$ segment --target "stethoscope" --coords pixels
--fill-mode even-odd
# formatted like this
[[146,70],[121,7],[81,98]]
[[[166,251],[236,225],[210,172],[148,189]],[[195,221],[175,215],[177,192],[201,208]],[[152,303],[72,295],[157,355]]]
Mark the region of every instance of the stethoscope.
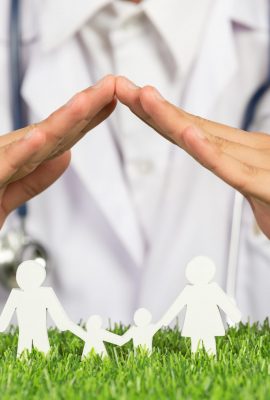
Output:
[[[23,261],[27,259],[33,259],[39,261],[46,267],[49,263],[49,252],[39,241],[35,240],[27,233],[26,224],[28,213],[28,205],[24,204],[16,210],[19,222],[19,227],[8,232],[0,239],[0,282],[6,287],[10,288],[15,286],[15,277],[17,266]],[[10,69],[11,77],[10,81],[11,105],[13,128],[15,130],[27,125],[24,111],[23,102],[21,95],[21,74],[20,40],[21,36],[20,21],[20,0],[11,0],[9,29],[10,45]],[[228,262],[226,289],[229,296],[235,300],[238,262],[243,202],[244,198],[240,193],[236,192],[234,201]],[[270,87],[270,55],[269,62],[268,75],[264,83],[259,87],[251,98],[244,113],[242,129],[248,131],[254,121],[255,115],[259,105],[266,92]]]

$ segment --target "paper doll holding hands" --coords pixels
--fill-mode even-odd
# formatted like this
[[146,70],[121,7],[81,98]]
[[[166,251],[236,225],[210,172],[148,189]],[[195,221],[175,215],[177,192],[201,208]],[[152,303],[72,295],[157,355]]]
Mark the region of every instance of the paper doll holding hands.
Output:
[[152,323],[152,315],[146,308],[141,308],[136,311],[134,315],[134,319],[135,325],[130,327],[121,337],[122,345],[126,343],[131,340],[133,340],[134,350],[138,349],[139,347],[147,351],[149,355],[152,353],[152,347],[153,337],[157,332],[164,324],[164,317],[156,323]]
[[187,266],[186,271],[186,276],[191,285],[187,285],[169,309],[164,318],[163,322],[166,326],[176,317],[185,306],[187,306],[185,319],[182,331],[182,336],[191,337],[191,349],[194,354],[203,345],[205,349],[209,354],[216,355],[216,345],[215,336],[225,336],[225,331],[219,308],[223,310],[229,317],[233,321],[237,323],[241,321],[241,313],[230,298],[226,294],[215,282],[211,282],[215,274],[215,266],[212,260],[206,257],[200,256],[191,260]]
[[138,349],[140,347],[145,350],[150,355],[152,351],[152,345],[153,337],[163,324],[163,320],[161,320],[157,323],[151,323],[152,317],[151,313],[146,308],[140,308],[135,312],[134,317],[135,325],[130,327],[122,336],[112,333],[102,328],[102,320],[100,316],[96,315],[90,317],[86,325],[87,332],[83,331],[80,336],[85,342],[82,359],[93,351],[102,357],[107,356],[107,352],[105,347],[104,342],[108,342],[120,346],[125,345],[128,341],[133,340],[134,350]]
[[93,352],[103,358],[108,356],[106,348],[103,342],[108,342],[112,344],[118,345],[122,345],[122,337],[107,330],[102,327],[102,318],[98,315],[92,315],[88,320],[86,326],[86,331],[82,330],[82,331],[80,336],[85,343],[85,345],[83,350],[82,359]]
[[134,317],[135,324],[122,336],[123,344],[132,339],[135,349],[140,346],[146,349],[150,354],[152,351],[152,342],[154,334],[163,326],[167,326],[180,312],[187,305],[186,315],[181,336],[191,337],[191,349],[194,354],[202,345],[209,354],[216,355],[216,345],[215,336],[225,336],[225,331],[219,308],[223,310],[229,317],[233,321],[237,323],[241,320],[241,313],[230,298],[226,294],[215,282],[211,282],[215,274],[215,266],[212,260],[206,257],[200,256],[191,260],[186,269],[186,277],[192,285],[187,285],[160,321],[155,324],[151,323],[152,316],[148,310],[142,308],[136,311]]
[[52,288],[48,287],[41,287],[46,277],[46,269],[38,262],[29,260],[20,264],[17,270],[16,278],[19,289],[13,289],[10,294],[0,317],[0,332],[5,331],[10,323],[13,315],[16,311],[19,330],[19,336],[17,352],[17,356],[20,356],[23,351],[27,350],[31,351],[33,347],[46,354],[50,349],[47,330],[47,313],[48,311],[57,327],[61,331],[69,330],[81,338],[81,328],[72,322],[67,316],[55,294]]

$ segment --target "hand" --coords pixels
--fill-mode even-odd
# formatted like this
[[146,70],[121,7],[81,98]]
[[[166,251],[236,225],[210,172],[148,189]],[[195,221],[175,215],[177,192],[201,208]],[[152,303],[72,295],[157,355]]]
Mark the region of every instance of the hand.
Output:
[[130,338],[127,338],[123,335],[119,337],[117,344],[120,348],[121,347],[131,340]]
[[65,105],[60,108],[43,121],[34,125],[0,136],[0,229],[6,217],[11,211],[41,192],[55,181],[68,167],[71,158],[69,149],[89,131],[109,116],[116,106],[115,93],[115,77],[109,76],[95,85],[77,94]]
[[87,337],[87,334],[85,330],[80,326],[76,324],[71,321],[70,322],[66,328],[76,336],[80,338],[81,340],[86,341]]
[[68,319],[64,321],[57,321],[57,323],[55,323],[57,329],[61,332],[69,331],[70,329],[71,321],[69,321]]
[[119,100],[126,105],[140,118],[164,137],[180,147],[187,152],[201,164],[244,195],[249,202],[259,226],[266,236],[270,239],[270,136],[264,133],[252,132],[247,132],[207,120],[187,113],[166,101],[153,87],[148,86],[143,88],[139,88],[123,77],[118,77],[116,83],[116,94]]

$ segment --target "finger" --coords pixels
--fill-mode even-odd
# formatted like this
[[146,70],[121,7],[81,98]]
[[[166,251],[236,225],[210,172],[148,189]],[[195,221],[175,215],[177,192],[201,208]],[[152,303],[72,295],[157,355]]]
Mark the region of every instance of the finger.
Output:
[[153,87],[140,88],[124,77],[118,77],[116,81],[116,93],[119,100],[129,107],[132,111],[163,136],[182,147],[181,138],[181,131],[191,125],[194,125],[213,135],[213,136],[251,147],[261,149],[270,147],[268,134],[258,133],[248,133],[236,128],[232,128],[225,125],[213,122],[187,113],[166,101],[161,96]]
[[101,110],[113,101],[115,90],[115,78],[112,76],[107,76],[96,85],[89,88],[77,94],[65,105],[52,114],[45,120],[40,125],[48,135],[48,148],[53,147],[58,143],[60,143],[64,146],[66,141],[68,141],[73,135],[77,133],[79,134],[82,129],[90,123]]
[[[243,163],[250,164],[255,167],[265,169],[270,169],[270,152],[264,149],[262,150],[258,150],[248,146],[230,141],[220,137],[211,135],[211,134],[201,130],[209,141],[217,146],[219,150]],[[270,137],[268,139],[270,142]]]
[[29,162],[35,155],[39,151],[43,148],[45,141],[45,136],[41,131],[37,131],[35,135],[29,136],[19,140],[0,148],[0,188],[6,185],[19,171],[28,174],[27,169],[30,167]]
[[118,76],[116,79],[115,93],[117,98],[124,104],[129,107],[132,107],[132,111],[137,114],[141,114],[142,118],[147,120],[149,117],[144,111],[142,107],[141,108],[140,100],[139,96],[141,88],[137,86],[132,82],[126,78],[122,76]]
[[192,123],[198,127],[198,128],[203,129],[215,136],[225,139],[254,148],[261,149],[268,147],[270,149],[269,135],[265,133],[259,132],[247,132],[242,130],[242,129],[231,127],[227,125],[219,123],[209,120],[187,113],[185,113]]
[[61,146],[60,150],[58,148],[51,154],[50,158],[55,158],[53,157],[57,156],[66,151],[75,145],[78,141],[82,139],[83,136],[88,132],[93,129],[102,122],[106,119],[108,118],[115,108],[117,103],[116,99],[113,99],[113,101],[105,107],[93,118],[91,122],[82,129],[80,134],[77,134],[69,139],[71,140],[65,143],[65,146]]
[[135,85],[125,77],[119,76],[116,80],[116,95],[119,100],[124,104],[136,115],[143,121],[152,128],[156,130],[165,138],[175,144],[176,144],[172,137],[168,137],[167,132],[159,127],[158,129],[157,126],[150,116],[146,113],[142,107],[140,99],[140,94],[141,88]]
[[14,209],[26,202],[44,190],[59,178],[68,166],[71,158],[69,151],[58,157],[53,160],[47,161],[42,164],[35,170],[30,174],[19,180],[8,185],[6,190],[3,195],[2,202],[2,208],[7,216],[13,209]]
[[140,90],[140,101],[144,111],[152,121],[152,125],[155,125],[157,130],[159,129],[166,132],[176,143],[181,146],[181,132],[189,126],[194,125],[206,132],[208,132],[215,136],[226,139],[233,142],[260,149],[266,147],[270,148],[268,135],[261,133],[248,133],[244,131],[198,117],[187,113],[166,101],[154,87],[146,86]]
[[21,129],[3,134],[0,135],[0,147],[3,147],[13,142],[22,139],[25,135],[29,134],[27,133],[32,130],[32,126],[31,125]]
[[[263,146],[263,150],[258,150],[247,145],[248,140],[243,140],[242,135],[246,136],[251,135],[233,128],[215,123],[201,118],[194,117],[190,118],[186,118],[186,114],[179,109],[164,100],[160,99],[159,94],[152,90],[152,88],[147,88],[140,90],[140,103],[143,108],[143,99],[145,95],[148,101],[149,96],[159,99],[162,108],[165,103],[165,108],[163,109],[164,115],[162,116],[155,108],[156,119],[161,124],[162,133],[167,129],[170,137],[177,138],[175,141],[183,148],[182,133],[186,128],[192,124],[200,125],[199,129],[203,131],[208,140],[218,146],[220,151],[228,155],[229,155],[243,163],[251,164],[255,167],[266,169],[270,166],[270,160],[269,153]],[[224,133],[222,136],[210,134],[215,127],[219,130],[227,130],[229,133],[226,138]],[[263,139],[267,138],[268,148],[270,143],[270,136],[262,134]],[[258,136],[260,135],[255,134],[256,138],[256,147],[258,147]],[[229,140],[232,138],[236,139],[236,134],[238,141]],[[255,136],[250,136],[253,140]],[[260,141],[260,146],[263,144]]]
[[67,147],[66,143],[74,141],[74,138],[84,130],[99,113],[104,108],[114,100],[115,90],[115,78],[112,76],[107,76],[97,84],[77,94],[65,105],[60,108],[43,121],[37,124],[33,124],[29,126],[0,137],[0,146],[2,146],[23,137],[31,131],[34,135],[37,129],[44,131],[46,142],[41,151],[37,152],[33,161],[38,165],[43,161],[50,157],[53,151],[64,152]]
[[207,140],[202,133],[202,131],[194,127],[188,127],[183,132],[182,139],[188,152],[202,165],[211,171],[227,183],[246,196],[252,196],[262,201],[270,201],[270,175],[269,170],[253,167],[255,166],[243,163],[224,153],[215,145]]
[[114,97],[111,103],[110,103],[101,110],[91,121],[82,131],[83,135],[84,134],[95,128],[98,125],[108,118],[112,113],[115,109],[117,104],[117,99]]

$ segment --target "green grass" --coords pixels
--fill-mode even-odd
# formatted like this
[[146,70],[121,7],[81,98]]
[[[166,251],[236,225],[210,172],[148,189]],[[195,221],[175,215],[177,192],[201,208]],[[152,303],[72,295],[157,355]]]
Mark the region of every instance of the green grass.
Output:
[[[17,330],[0,336],[0,400],[13,399],[51,399],[100,399],[104,400],[111,399],[189,399],[193,400],[200,399],[270,399],[270,332],[269,323],[265,322],[263,326],[253,325],[241,325],[239,329],[230,329],[226,337],[218,338],[218,360],[207,356],[203,351],[191,357],[189,340],[182,338],[177,330],[166,329],[157,333],[154,340],[154,352],[151,357],[141,354],[134,356],[130,343],[122,347],[108,346],[111,358],[104,361],[97,357],[89,357],[85,362],[80,360],[83,344],[80,340],[69,333],[62,334],[54,330],[50,330],[50,341],[53,349],[47,358],[35,351],[20,361],[16,359]],[[122,327],[116,327],[115,332],[123,332]]]

